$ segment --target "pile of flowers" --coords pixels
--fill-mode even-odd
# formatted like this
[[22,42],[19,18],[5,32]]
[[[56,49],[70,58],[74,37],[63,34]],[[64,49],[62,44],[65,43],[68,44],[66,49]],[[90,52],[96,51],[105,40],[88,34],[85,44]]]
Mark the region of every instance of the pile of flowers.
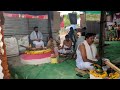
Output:
[[36,55],[37,54],[41,54],[50,53],[51,51],[51,49],[47,49],[45,50],[41,50],[31,51],[27,50],[29,51],[25,51],[25,54]]
[[103,73],[97,73],[95,70],[91,70],[90,73],[91,74],[96,77],[102,78],[106,78],[108,75],[106,71],[101,72]]
[[120,78],[120,74],[116,72],[112,73],[110,73],[108,77],[108,79],[119,79]]
[[103,69],[101,68],[102,67],[97,64],[93,64],[93,65],[95,69],[96,70],[90,70],[90,74],[97,78],[108,79],[119,79],[120,78],[120,74],[119,73],[115,71],[110,68],[109,72],[107,71],[103,71]]

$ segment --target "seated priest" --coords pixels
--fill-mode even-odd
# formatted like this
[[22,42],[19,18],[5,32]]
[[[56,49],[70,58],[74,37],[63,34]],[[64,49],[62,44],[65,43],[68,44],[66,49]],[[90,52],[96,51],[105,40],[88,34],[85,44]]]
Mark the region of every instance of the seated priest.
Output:
[[[98,56],[96,45],[94,44],[94,40],[95,34],[91,33],[87,33],[85,36],[85,40],[81,43],[78,45],[76,52],[77,54],[76,65],[79,69],[84,70],[93,70],[94,68],[94,66],[92,64],[96,63],[98,61],[99,57],[99,54]],[[108,67],[104,66],[103,69],[106,70],[107,70]]]
[[71,41],[68,35],[66,35],[65,37],[65,41],[64,39],[62,47],[59,48],[58,52],[61,54],[65,54],[73,52],[72,47],[72,39]]
[[35,47],[36,48],[44,48],[44,42],[42,41],[43,39],[43,35],[42,34],[38,29],[38,27],[34,27],[34,31],[30,34],[30,39]]

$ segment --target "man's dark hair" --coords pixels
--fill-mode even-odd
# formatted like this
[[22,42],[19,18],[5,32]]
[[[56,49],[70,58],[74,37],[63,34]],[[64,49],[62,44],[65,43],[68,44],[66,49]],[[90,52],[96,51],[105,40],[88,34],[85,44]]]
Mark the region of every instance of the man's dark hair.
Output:
[[70,30],[73,30],[73,27],[70,27]]
[[88,28],[84,27],[82,29],[86,30]]
[[69,35],[66,35],[65,38],[69,38]]
[[81,36],[85,36],[85,32],[81,32]]
[[117,24],[117,22],[113,22],[116,24]]
[[73,27],[70,27],[70,29],[69,33],[73,34],[74,32],[74,31]]
[[70,30],[74,28],[72,27],[70,27]]
[[77,29],[73,29],[76,31],[77,31]]
[[87,33],[85,36],[85,40],[90,37],[93,36],[97,35],[93,33]]
[[52,36],[49,36],[49,40],[50,38],[54,39],[53,38]]
[[35,26],[34,29],[34,30],[39,27]]

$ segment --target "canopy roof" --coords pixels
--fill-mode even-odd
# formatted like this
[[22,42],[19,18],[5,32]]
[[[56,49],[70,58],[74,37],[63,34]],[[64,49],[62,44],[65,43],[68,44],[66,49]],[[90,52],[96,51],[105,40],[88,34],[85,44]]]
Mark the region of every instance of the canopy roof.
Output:
[[[87,13],[85,14],[101,14],[101,11],[84,11],[82,11]],[[105,11],[109,14],[112,15],[112,14],[120,12],[120,11]]]
[[101,11],[86,11],[86,14],[101,14]]

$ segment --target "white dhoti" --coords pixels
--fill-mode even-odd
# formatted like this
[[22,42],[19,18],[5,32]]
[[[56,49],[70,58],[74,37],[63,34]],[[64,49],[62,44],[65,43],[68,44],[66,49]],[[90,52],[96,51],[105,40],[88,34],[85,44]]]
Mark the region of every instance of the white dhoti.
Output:
[[90,65],[93,63],[87,62],[83,62],[79,64],[77,64],[77,66],[78,68],[84,70],[93,70],[94,68],[94,67]]
[[[80,69],[85,70],[94,70],[94,66],[92,66],[90,65],[94,63],[87,62],[83,62],[79,64],[76,66]],[[108,66],[104,66],[101,68],[105,71],[108,71],[106,70],[111,67]]]
[[[94,69],[94,67],[90,65],[93,63],[88,62],[84,62],[80,51],[79,49],[79,45],[78,45],[76,53],[77,53],[76,65],[79,69],[86,70],[90,70]],[[97,61],[96,57],[95,59],[97,53],[97,49],[96,49],[95,45],[91,44],[93,45],[88,45],[87,41],[85,39],[83,43],[85,46],[87,59],[89,59],[93,61]],[[81,42],[81,44],[82,44],[82,43]]]
[[63,49],[58,50],[59,53],[64,54],[72,52],[71,48],[70,50],[66,50],[66,49],[70,48],[64,45]]
[[[36,48],[40,48],[41,46],[44,47],[44,42],[42,40],[43,40],[43,36],[41,32],[39,31],[37,32],[33,31],[30,35],[30,39],[33,40],[33,45],[34,44]],[[36,39],[40,39],[41,41],[34,41]]]
[[44,42],[42,41],[38,42],[40,41],[33,41],[33,45],[34,44],[36,48],[40,48],[41,46],[44,47]]

